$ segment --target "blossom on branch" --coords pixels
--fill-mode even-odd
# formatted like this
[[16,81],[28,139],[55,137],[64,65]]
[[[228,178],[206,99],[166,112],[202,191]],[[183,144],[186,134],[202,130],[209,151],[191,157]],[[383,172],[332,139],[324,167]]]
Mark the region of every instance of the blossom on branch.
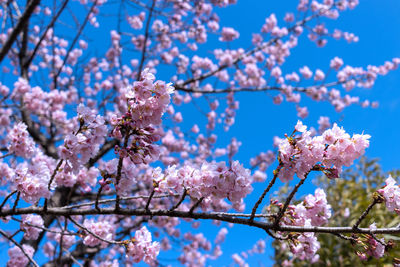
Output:
[[343,129],[334,124],[332,128],[324,131],[322,135],[318,136],[312,136],[312,131],[307,131],[305,126],[299,121],[295,127],[295,131],[300,132],[302,136],[296,137],[293,135],[282,140],[279,145],[279,158],[283,166],[279,173],[279,178],[284,182],[292,180],[295,173],[300,179],[304,179],[307,174],[318,164],[318,168],[323,171],[330,178],[339,178],[343,166],[350,166],[354,160],[358,158],[364,154],[365,150],[369,145],[369,135],[361,134],[356,134],[351,137]]

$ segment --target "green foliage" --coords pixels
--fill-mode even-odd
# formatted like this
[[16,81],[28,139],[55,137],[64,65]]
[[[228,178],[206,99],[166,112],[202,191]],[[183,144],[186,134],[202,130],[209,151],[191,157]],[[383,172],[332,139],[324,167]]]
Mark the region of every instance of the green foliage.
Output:
[[[385,180],[390,173],[395,179],[400,176],[400,170],[396,170],[385,173],[377,162],[378,161],[362,158],[357,165],[344,171],[340,179],[329,180],[326,176],[321,176],[316,179],[315,184],[325,190],[328,202],[332,207],[332,217],[328,226],[352,226],[372,201],[373,193],[384,185]],[[400,258],[400,237],[392,235],[377,235],[378,238],[384,237],[386,241],[391,240],[399,244],[388,251],[383,258],[378,260],[371,257],[366,261],[361,261],[356,254],[356,250],[363,250],[360,246],[351,244],[351,242],[331,234],[319,234],[318,237],[321,247],[318,253],[320,256],[319,261],[313,264],[306,261],[295,260],[292,266],[392,266],[392,262],[394,258]],[[378,228],[389,227],[394,227],[400,224],[400,216],[393,212],[389,212],[386,208],[384,203],[376,205],[362,222],[360,227],[368,227],[374,222]],[[290,250],[281,248],[281,241],[274,240],[273,245],[275,252],[274,258],[275,262],[275,266],[282,266],[284,261],[291,258]],[[346,207],[351,213],[346,217]]]

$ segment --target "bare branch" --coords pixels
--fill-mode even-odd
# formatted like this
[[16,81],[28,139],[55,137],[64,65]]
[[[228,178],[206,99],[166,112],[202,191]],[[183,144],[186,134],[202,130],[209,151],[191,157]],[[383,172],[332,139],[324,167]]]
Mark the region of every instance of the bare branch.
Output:
[[383,197],[380,197],[376,194],[373,199],[373,201],[360,216],[357,220],[355,224],[354,223],[353,228],[358,228],[358,227],[362,221],[368,214],[373,207],[377,204],[381,202],[381,198]]
[[[89,20],[92,13],[94,9],[97,4],[98,0],[95,0],[92,5],[82,24],[77,32],[68,50],[61,66],[55,75],[55,81],[56,81],[67,61],[72,50],[86,25]],[[55,83],[55,87],[57,86]]]
[[22,31],[25,25],[28,21],[33,12],[40,2],[40,0],[31,0],[27,5],[23,13],[19,19],[18,22],[14,28],[6,41],[0,51],[0,62],[2,62],[4,58],[7,54],[10,49],[17,38],[18,34]]
[[63,4],[62,5],[56,14],[46,28],[46,29],[37,43],[34,49],[30,55],[29,59],[27,59],[23,64],[25,65],[23,66],[26,70],[28,68],[35,56],[42,42],[46,36],[49,29],[53,28],[55,23],[65,8],[69,0],[64,0]]
[[149,37],[149,34],[150,24],[153,12],[156,2],[156,0],[152,0],[152,5],[150,9],[146,24],[145,29],[145,35],[144,40],[141,57],[139,68],[138,67],[137,80],[141,79],[140,78],[141,74],[144,64],[146,53],[147,45],[147,41]]
[[[0,213],[0,217],[13,215],[32,214],[60,216],[87,215],[115,215],[138,216],[159,216],[183,218],[202,219],[207,219],[234,223],[251,226],[265,230],[271,230],[283,232],[300,232],[331,233],[339,233],[343,234],[348,233],[379,234],[400,234],[400,228],[397,227],[372,229],[368,228],[358,228],[356,229],[351,226],[343,227],[328,227],[306,226],[293,226],[279,225],[275,226],[274,223],[267,222],[251,221],[247,218],[240,218],[243,217],[250,217],[252,214],[244,214],[243,215],[233,213],[205,212],[201,212],[197,213],[188,211],[179,211],[177,210],[171,211],[163,209],[156,210],[134,209],[129,209],[121,208],[116,211],[114,207],[108,208],[102,208],[99,212],[96,208],[88,209],[77,209],[71,210],[58,207],[49,207],[46,212],[42,207],[31,206],[26,208],[19,208],[14,210],[10,209],[4,210]],[[268,216],[264,214],[259,215],[254,216],[256,217]]]
[[254,219],[254,217],[257,211],[257,209],[262,202],[266,194],[267,194],[274,184],[283,165],[284,164],[280,163],[277,168],[273,173],[274,173],[273,179],[272,179],[267,187],[257,201],[253,207],[251,214],[250,220],[253,221]]
[[180,205],[184,200],[187,195],[187,190],[185,189],[180,199],[176,205],[175,205],[169,210],[172,211],[178,208]]

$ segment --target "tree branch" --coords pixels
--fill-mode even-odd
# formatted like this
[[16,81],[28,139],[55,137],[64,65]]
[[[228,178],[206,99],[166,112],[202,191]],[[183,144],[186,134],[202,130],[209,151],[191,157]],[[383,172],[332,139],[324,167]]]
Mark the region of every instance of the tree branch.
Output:
[[18,22],[14,28],[3,46],[0,51],[0,62],[2,62],[4,58],[7,54],[10,49],[17,38],[18,34],[23,30],[25,25],[28,21],[33,12],[40,2],[40,0],[32,0],[27,4],[26,8],[21,16],[18,21]]

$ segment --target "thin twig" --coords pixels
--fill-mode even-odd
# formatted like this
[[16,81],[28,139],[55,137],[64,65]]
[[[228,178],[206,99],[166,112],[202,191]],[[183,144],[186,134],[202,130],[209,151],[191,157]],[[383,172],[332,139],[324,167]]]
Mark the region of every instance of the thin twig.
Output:
[[[284,91],[285,89],[281,86],[275,86],[277,85],[269,86],[269,85],[262,87],[250,87],[230,88],[220,89],[206,90],[202,90],[198,88],[191,88],[185,87],[180,84],[175,84],[174,87],[175,90],[180,91],[191,93],[213,94],[228,93],[249,92],[253,92],[276,91]],[[347,80],[341,81],[336,81],[328,83],[322,83],[318,85],[313,85],[301,87],[302,86],[294,86],[290,89],[294,92],[305,93],[312,89],[318,89],[322,87],[327,87],[327,88],[339,85],[351,81],[359,81],[363,79],[363,77],[354,77]]]
[[272,238],[283,241],[286,240],[290,239],[289,238],[288,236],[284,237],[281,237],[277,236],[268,229],[267,228],[266,233],[272,237]]
[[[118,187],[121,177],[122,173],[123,161],[124,157],[123,157],[120,152],[119,158],[117,170],[116,182],[115,187],[117,192],[116,193],[116,197],[115,208],[117,211],[120,207],[120,197],[118,193]],[[130,133],[128,131],[125,135],[123,149],[126,149],[128,145]]]
[[[61,208],[66,209],[72,209],[87,206],[95,205],[95,202],[86,202],[84,203],[78,204],[61,207]],[[141,196],[122,197],[121,196],[120,201],[128,200],[141,199],[145,198],[149,198],[149,196],[145,196],[139,195]],[[176,197],[181,196],[178,194],[164,194],[162,195],[154,195],[153,198]],[[98,204],[102,204],[116,202],[117,199],[103,199],[105,200],[100,200],[99,199]]]
[[28,226],[43,230],[44,231],[56,234],[71,235],[75,236],[79,235],[77,233],[69,232],[64,233],[62,232],[52,230],[48,228],[37,225],[30,223],[24,222],[18,218],[12,217],[11,219],[17,222],[22,223]]
[[8,199],[13,195],[19,191],[15,190],[12,192],[8,195],[7,195],[3,201],[0,206],[0,212],[1,212]]
[[199,206],[204,199],[204,197],[202,197],[190,208],[189,213],[189,214],[193,214],[194,210]]
[[76,263],[79,267],[84,267],[78,260],[74,258],[72,254],[70,253],[68,249],[64,248],[63,249],[71,259],[72,261]]
[[58,12],[56,14],[46,28],[46,29],[37,43],[29,58],[29,59],[24,62],[24,68],[28,68],[36,54],[42,42],[45,38],[49,29],[51,29],[54,25],[60,15],[65,8],[69,0],[64,0],[64,1]]
[[63,162],[63,159],[59,161],[57,165],[52,174],[48,184],[48,190],[52,189],[51,188],[51,185],[55,177],[55,176],[57,173]]
[[[228,67],[236,64],[243,60],[245,58],[252,55],[253,54],[264,49],[269,46],[275,43],[279,40],[286,36],[278,36],[261,45],[254,48],[248,51],[233,61],[231,65],[223,65],[218,68],[214,70],[212,70],[200,76],[195,78],[191,78],[180,84],[178,85],[183,86],[193,83],[197,81],[201,81],[207,78],[212,76]],[[307,22],[320,15],[320,14],[316,13],[314,14],[309,16],[300,21],[296,22],[292,27],[288,28],[288,34],[296,29],[296,27],[304,25]]]
[[[72,50],[86,25],[89,20],[91,15],[92,15],[93,11],[97,4],[98,0],[95,0],[92,5],[82,24],[79,29],[68,50],[61,66],[55,75],[55,81],[56,81],[67,61]],[[55,87],[57,86],[55,83]]]
[[183,193],[180,199],[170,210],[171,211],[172,211],[178,208],[184,200],[187,195],[187,191],[188,190],[184,189]]
[[274,184],[276,180],[283,165],[284,164],[280,163],[274,172],[274,174],[273,179],[272,179],[267,187],[257,201],[253,207],[251,214],[250,221],[254,220],[254,215],[256,214],[257,210],[257,209],[262,202],[266,194],[267,194]]
[[6,158],[8,156],[12,155],[12,153],[8,153],[6,154],[2,155],[1,154],[0,159]]
[[355,224],[354,223],[353,228],[358,228],[358,227],[362,221],[368,214],[373,207],[378,203],[379,203],[377,199],[375,197],[372,203],[370,203],[370,204],[357,220]]
[[153,188],[152,192],[151,192],[146,204],[145,209],[148,210],[149,210],[149,206],[152,199],[155,193],[154,189]]
[[283,207],[280,209],[274,223],[275,226],[278,226],[280,221],[289,205],[291,201],[301,185],[304,183],[307,177],[308,173],[307,173],[303,179],[301,179],[292,191],[289,196],[286,200]]
[[19,201],[20,197],[20,192],[18,192],[16,198],[16,199],[12,208],[13,211],[15,211]]
[[332,233],[332,234],[341,238],[342,239],[347,240],[353,242],[357,242],[357,239],[351,236],[349,237],[350,236],[346,236],[340,233]]
[[103,185],[101,185],[97,193],[95,203],[95,208],[98,210],[100,210],[99,206],[97,205],[99,205],[99,201],[101,193],[103,189]]
[[147,42],[149,35],[150,24],[152,16],[153,11],[156,3],[156,0],[152,0],[152,4],[149,13],[146,23],[145,30],[145,34],[144,38],[142,51],[141,56],[140,64],[138,70],[137,76],[137,80],[139,80],[141,75],[141,74],[144,64],[146,53],[147,46]]

